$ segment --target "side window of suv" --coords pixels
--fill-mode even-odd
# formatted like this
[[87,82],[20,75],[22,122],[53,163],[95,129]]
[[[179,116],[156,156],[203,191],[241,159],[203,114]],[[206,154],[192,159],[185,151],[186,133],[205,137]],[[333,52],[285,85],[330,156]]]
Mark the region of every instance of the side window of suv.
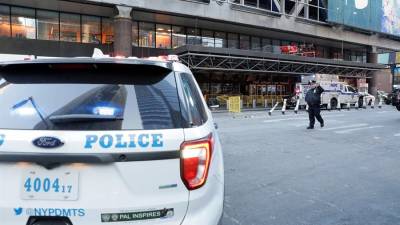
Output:
[[189,109],[188,110],[190,114],[190,119],[192,123],[193,126],[199,126],[203,124],[203,123],[207,121],[207,116],[206,111],[202,102],[202,98],[193,79],[193,78],[190,74],[182,73],[181,74],[181,78],[183,91],[185,96],[185,102],[187,106]]

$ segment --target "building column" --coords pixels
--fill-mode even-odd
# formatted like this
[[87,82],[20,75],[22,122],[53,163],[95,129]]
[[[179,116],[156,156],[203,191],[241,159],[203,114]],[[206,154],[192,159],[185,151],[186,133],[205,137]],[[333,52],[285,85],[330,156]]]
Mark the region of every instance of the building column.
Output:
[[[376,71],[372,73],[372,78],[370,79],[369,86],[369,93],[373,95],[377,95],[377,91],[379,90],[387,92],[391,92],[392,86],[392,75],[389,70],[383,70],[379,71]],[[378,62],[378,57],[377,48],[375,47],[370,47],[367,52],[367,63],[372,63],[377,64]]]
[[118,15],[114,17],[114,55],[117,56],[123,56],[127,57],[132,56],[132,22],[131,13],[132,9],[131,7],[121,6],[116,6],[118,13]]

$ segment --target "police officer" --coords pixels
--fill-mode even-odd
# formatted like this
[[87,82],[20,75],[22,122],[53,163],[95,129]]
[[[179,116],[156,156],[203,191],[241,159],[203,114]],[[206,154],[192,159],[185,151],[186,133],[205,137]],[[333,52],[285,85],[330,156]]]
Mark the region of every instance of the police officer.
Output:
[[324,89],[318,84],[314,80],[310,82],[311,88],[311,89],[307,91],[305,99],[309,107],[308,111],[309,115],[309,125],[306,129],[314,129],[315,119],[316,118],[319,122],[322,128],[323,126],[324,128],[324,121],[321,116],[320,113],[321,95],[324,91]]

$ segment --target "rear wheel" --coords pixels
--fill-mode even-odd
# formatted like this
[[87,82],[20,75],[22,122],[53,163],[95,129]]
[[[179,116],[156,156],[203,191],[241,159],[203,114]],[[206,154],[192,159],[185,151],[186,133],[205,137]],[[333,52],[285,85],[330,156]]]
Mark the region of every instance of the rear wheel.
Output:
[[330,100],[331,108],[333,110],[337,109],[338,105],[338,103],[337,99],[334,98]]

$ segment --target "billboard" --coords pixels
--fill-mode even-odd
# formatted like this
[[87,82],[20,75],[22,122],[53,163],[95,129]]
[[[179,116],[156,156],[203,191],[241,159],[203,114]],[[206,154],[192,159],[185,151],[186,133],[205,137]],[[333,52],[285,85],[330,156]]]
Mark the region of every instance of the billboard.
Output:
[[346,25],[346,26],[358,28],[370,31],[384,33],[392,35],[400,36],[400,0],[332,0],[328,2],[328,22]]
[[400,36],[400,6],[400,0],[382,0],[382,7],[381,28],[381,32],[398,36]]

